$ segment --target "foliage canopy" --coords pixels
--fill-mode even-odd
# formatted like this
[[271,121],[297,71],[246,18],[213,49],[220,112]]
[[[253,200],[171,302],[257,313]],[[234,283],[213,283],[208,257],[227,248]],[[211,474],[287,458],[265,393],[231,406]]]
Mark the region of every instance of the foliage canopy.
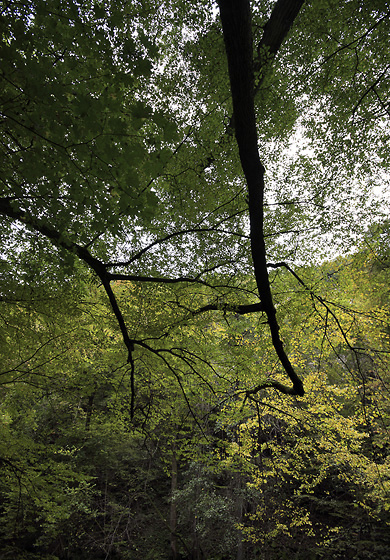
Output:
[[[4,473],[1,535],[11,559],[20,536],[20,551],[40,550],[64,558],[67,545],[75,556],[85,550],[107,557],[163,557],[168,502],[171,555],[199,558],[200,550],[217,560],[236,548],[243,556],[242,534],[252,541],[246,553],[255,554],[257,543],[271,559],[277,537],[300,558],[294,539],[303,539],[315,558],[331,553],[344,559],[347,537],[337,522],[338,515],[348,519],[356,558],[369,558],[363,532],[389,551],[379,525],[388,522],[388,399],[388,222],[389,132],[390,4],[385,1],[221,0],[217,1],[143,0],[18,0],[0,2],[1,217],[1,335],[4,438],[0,453]],[[141,529],[146,538],[136,551],[127,545]],[[161,521],[147,530],[155,513]],[[347,509],[354,502],[357,522]],[[128,502],[120,494],[130,488]],[[68,531],[73,542],[62,543]]]
[[[320,240],[354,242],[361,225],[381,212],[369,192],[384,178],[389,159],[385,147],[388,136],[386,95],[388,7],[386,2],[361,6],[357,1],[340,5],[279,1],[276,5],[220,2],[222,27],[216,10],[205,1],[188,6],[180,2],[30,2],[5,3],[2,9],[2,190],[3,238],[13,250],[18,238],[35,234],[35,241],[60,267],[78,258],[94,272],[107,292],[131,362],[139,344],[124,318],[110,284],[116,280],[149,283],[209,286],[208,305],[257,304],[267,318],[275,351],[294,387],[281,389],[302,394],[302,382],[284,351],[267,270],[271,262],[306,263],[322,253]],[[257,289],[248,299],[240,283],[250,274],[253,265]]]

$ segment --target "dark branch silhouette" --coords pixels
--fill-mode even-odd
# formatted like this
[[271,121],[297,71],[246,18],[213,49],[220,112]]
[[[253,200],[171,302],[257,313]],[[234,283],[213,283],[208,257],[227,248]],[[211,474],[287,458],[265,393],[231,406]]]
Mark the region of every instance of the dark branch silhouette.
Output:
[[[267,267],[264,228],[264,167],[259,155],[254,101],[255,91],[251,14],[249,0],[218,0],[227,56],[233,106],[235,133],[242,168],[247,183],[250,226],[251,249],[256,281],[261,302],[269,324],[273,345],[278,357],[293,385],[291,394],[304,395],[303,384],[294,369],[285,352],[279,332],[279,326],[273,301]],[[264,48],[268,47],[269,51],[276,53],[287,34],[303,2],[299,0],[279,0],[276,5],[264,32],[266,39],[263,43]],[[285,21],[283,27],[279,29],[281,20]]]

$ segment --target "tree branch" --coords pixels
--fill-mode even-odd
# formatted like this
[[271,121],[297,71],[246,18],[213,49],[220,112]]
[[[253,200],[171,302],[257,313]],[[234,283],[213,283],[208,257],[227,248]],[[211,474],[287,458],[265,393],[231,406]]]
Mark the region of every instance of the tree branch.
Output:
[[[292,394],[304,395],[303,383],[296,373],[285,352],[279,333],[279,328],[268,276],[264,235],[264,167],[259,157],[254,100],[254,72],[251,15],[249,0],[218,0],[227,57],[235,123],[235,132],[241,164],[247,182],[250,225],[251,249],[256,281],[261,302],[268,319],[273,345],[280,361],[293,384]],[[274,48],[276,53],[292,24],[302,4],[302,0],[278,0],[277,5],[278,15],[268,21],[266,36],[271,38],[268,46]],[[280,33],[275,29],[283,18],[286,20]]]
[[134,349],[125,322],[110,284],[111,278],[105,267],[103,262],[93,257],[87,249],[70,240],[64,235],[45,223],[43,219],[33,217],[29,212],[17,207],[14,200],[8,198],[4,198],[0,200],[0,214],[11,218],[18,221],[31,229],[40,233],[45,237],[49,239],[56,245],[74,254],[94,271],[101,281],[109,299],[112,308],[120,328],[125,345],[128,351],[128,362],[131,363],[131,353]]
[[235,313],[241,315],[263,311],[263,306],[260,302],[253,304],[246,304],[236,305],[224,303],[220,303],[210,304],[204,306],[196,310],[191,310],[183,306],[179,306],[185,309],[194,316],[208,311],[217,311],[230,312]]
[[275,4],[270,17],[264,28],[262,37],[257,47],[257,51],[258,55],[253,65],[253,70],[256,75],[259,75],[254,94],[256,95],[266,75],[263,69],[275,56],[278,52],[301,8],[305,0],[278,0]]
[[249,396],[259,392],[260,390],[268,388],[273,388],[284,394],[289,395],[295,395],[297,394],[293,387],[289,387],[277,381],[265,381],[265,382],[249,390],[246,390],[245,393],[246,397],[251,397]]

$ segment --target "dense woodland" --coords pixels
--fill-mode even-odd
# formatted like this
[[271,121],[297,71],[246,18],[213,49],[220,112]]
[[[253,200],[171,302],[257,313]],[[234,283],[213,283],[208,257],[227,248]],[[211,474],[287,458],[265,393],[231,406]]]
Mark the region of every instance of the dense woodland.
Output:
[[4,0],[0,2],[0,217],[0,560],[372,560],[390,558],[390,298],[389,143],[390,3],[382,0],[217,0],[160,0]]

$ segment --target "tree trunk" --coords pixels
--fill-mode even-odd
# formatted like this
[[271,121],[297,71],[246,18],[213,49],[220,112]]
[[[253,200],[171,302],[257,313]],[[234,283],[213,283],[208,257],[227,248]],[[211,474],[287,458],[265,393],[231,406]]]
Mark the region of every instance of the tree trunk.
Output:
[[176,504],[174,500],[174,495],[177,488],[177,461],[175,447],[173,444],[172,448],[171,471],[171,492],[170,515],[170,539],[171,557],[173,560],[177,560],[177,533],[176,535],[177,527],[177,509]]

